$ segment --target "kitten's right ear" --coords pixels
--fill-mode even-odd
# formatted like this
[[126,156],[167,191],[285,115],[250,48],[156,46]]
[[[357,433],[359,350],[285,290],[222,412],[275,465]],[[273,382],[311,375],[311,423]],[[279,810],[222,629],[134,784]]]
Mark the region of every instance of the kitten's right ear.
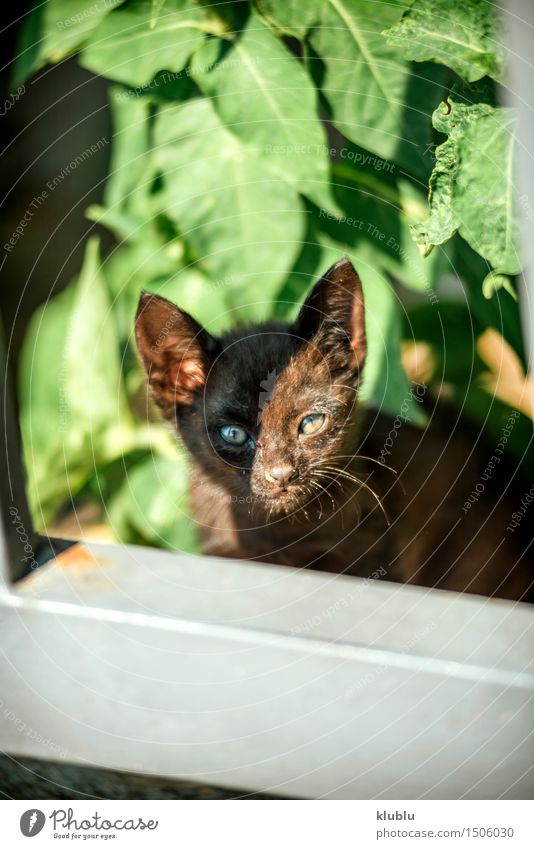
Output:
[[137,345],[147,373],[150,388],[157,403],[166,413],[171,413],[176,405],[186,405],[191,403],[195,395],[205,384],[209,368],[218,350],[218,343],[194,318],[163,297],[144,292],[140,298],[135,321],[135,330]]
[[343,258],[330,268],[312,289],[301,308],[293,327],[293,333],[300,339],[308,341],[314,340],[318,349],[328,356],[333,366],[342,369],[347,368],[360,375],[364,365],[367,347],[366,342],[364,297],[361,281],[354,267],[348,258]]

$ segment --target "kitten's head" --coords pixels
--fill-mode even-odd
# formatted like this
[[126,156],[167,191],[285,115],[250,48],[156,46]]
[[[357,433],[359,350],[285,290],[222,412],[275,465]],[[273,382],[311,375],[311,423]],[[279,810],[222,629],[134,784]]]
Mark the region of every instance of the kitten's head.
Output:
[[182,439],[207,478],[223,485],[230,494],[267,506],[270,512],[286,513],[305,505],[316,493],[316,469],[353,448],[354,422],[353,411],[366,353],[363,294],[360,280],[349,260],[344,259],[334,265],[314,287],[293,323],[273,322],[233,330],[215,339],[196,320],[164,298],[149,294],[141,295],[136,321],[137,344],[145,366],[152,395],[166,418],[176,423]]

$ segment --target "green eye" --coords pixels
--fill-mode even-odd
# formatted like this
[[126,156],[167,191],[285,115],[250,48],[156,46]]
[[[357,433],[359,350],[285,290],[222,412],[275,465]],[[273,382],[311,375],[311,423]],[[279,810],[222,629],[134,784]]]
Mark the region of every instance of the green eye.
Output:
[[305,435],[312,435],[319,431],[323,426],[325,422],[326,416],[320,413],[312,414],[305,417],[300,423],[299,428],[299,432]]
[[233,425],[230,425],[219,428],[219,433],[222,439],[228,444],[236,446],[243,446],[248,440],[250,438],[248,433],[243,428]]

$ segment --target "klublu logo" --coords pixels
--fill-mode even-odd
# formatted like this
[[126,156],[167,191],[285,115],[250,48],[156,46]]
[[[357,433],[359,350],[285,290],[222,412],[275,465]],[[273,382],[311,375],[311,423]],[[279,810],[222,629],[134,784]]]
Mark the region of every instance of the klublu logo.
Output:
[[20,819],[20,828],[23,835],[27,837],[32,837],[38,834],[43,829],[46,820],[45,815],[41,810],[35,809],[30,809],[23,813]]

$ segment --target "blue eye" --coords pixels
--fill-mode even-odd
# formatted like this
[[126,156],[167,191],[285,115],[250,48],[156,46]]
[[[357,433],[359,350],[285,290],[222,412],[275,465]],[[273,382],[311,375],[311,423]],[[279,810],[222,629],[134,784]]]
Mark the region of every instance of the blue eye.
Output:
[[248,433],[243,428],[233,425],[228,425],[223,427],[219,428],[219,433],[222,439],[228,444],[236,446],[243,446],[250,438]]
[[323,427],[326,417],[323,413],[317,413],[315,414],[311,414],[302,419],[299,425],[299,432],[305,435],[311,435],[316,433]]

